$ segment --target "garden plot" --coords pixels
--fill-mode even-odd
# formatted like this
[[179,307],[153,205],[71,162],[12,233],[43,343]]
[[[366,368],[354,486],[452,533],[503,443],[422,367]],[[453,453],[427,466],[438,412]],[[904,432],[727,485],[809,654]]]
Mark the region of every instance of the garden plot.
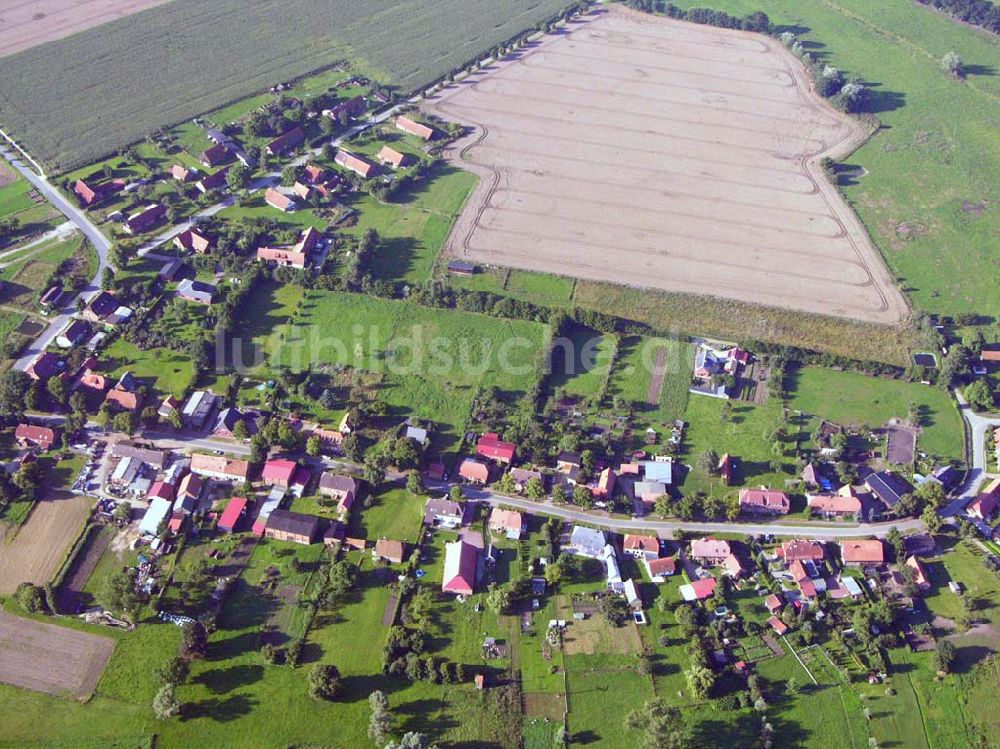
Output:
[[867,137],[861,124],[827,106],[812,90],[803,66],[776,41],[764,36],[698,26],[614,9],[593,13],[559,34],[449,88],[427,105],[432,114],[474,126],[473,134],[447,149],[446,156],[483,177],[448,240],[448,252],[471,260],[637,286],[710,295],[882,323],[897,323],[907,316],[907,306],[860,222],[823,175],[818,160],[847,154]]

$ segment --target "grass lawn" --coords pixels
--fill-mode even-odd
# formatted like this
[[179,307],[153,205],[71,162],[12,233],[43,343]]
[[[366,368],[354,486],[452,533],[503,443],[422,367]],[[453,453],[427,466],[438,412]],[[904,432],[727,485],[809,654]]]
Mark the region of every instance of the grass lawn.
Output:
[[613,365],[616,345],[615,337],[610,334],[605,334],[580,326],[574,326],[567,337],[556,340],[551,386],[555,389],[564,391],[567,395],[592,398],[601,393],[608,374],[609,368]]
[[572,296],[575,285],[575,279],[555,275],[515,269],[510,271],[505,290],[509,296],[535,301],[540,304],[558,307],[567,304]]
[[503,397],[516,397],[530,390],[540,372],[540,360],[548,332],[547,326],[529,322],[501,320],[475,314],[425,308],[405,302],[389,301],[353,294],[309,291],[292,328],[278,336],[270,350],[269,365],[298,369],[307,366],[320,373],[325,367],[350,366],[383,374],[379,396],[389,404],[393,418],[411,415],[432,421],[432,438],[439,451],[455,444],[468,417],[473,396],[477,387],[500,387]]
[[106,368],[115,378],[128,369],[138,377],[149,382],[158,393],[180,396],[194,381],[194,371],[192,362],[186,355],[168,350],[159,348],[143,351],[121,338],[117,338],[105,351]]
[[639,745],[641,735],[625,730],[624,718],[631,710],[641,706],[654,696],[651,678],[636,672],[633,667],[623,664],[618,670],[589,671],[575,671],[569,668],[569,711],[568,726],[575,743],[611,749]]
[[368,538],[371,542],[383,538],[414,543],[418,538],[423,518],[424,505],[427,498],[414,495],[403,488],[392,488],[392,484],[386,487],[357,504],[352,514],[349,526],[349,536]]
[[961,418],[948,393],[919,383],[911,383],[816,367],[805,367],[788,375],[788,388],[791,408],[815,415],[842,425],[862,425],[872,428],[880,426],[893,417],[905,419],[911,409],[915,409],[922,430],[918,440],[918,446],[929,453],[943,457],[961,459],[964,454],[964,442]]
[[357,224],[346,231],[360,237],[369,229],[374,229],[382,240],[371,264],[372,273],[377,278],[410,283],[426,281],[431,275],[437,256],[477,179],[472,173],[447,165],[440,165],[426,175],[414,188],[397,195],[391,203],[382,203],[369,194],[358,194],[352,206],[359,212]]
[[692,395],[689,401],[685,416],[689,426],[684,435],[682,462],[693,467],[683,483],[685,493],[694,490],[701,490],[721,496],[731,493],[731,489],[723,485],[720,479],[707,475],[697,465],[699,455],[706,450],[714,450],[719,456],[728,453],[739,460],[738,480],[740,485],[755,486],[761,485],[782,486],[788,474],[771,472],[769,463],[772,457],[772,446],[767,435],[779,424],[781,406],[774,399],[761,406],[734,402],[728,422],[722,422],[723,401],[706,396]]

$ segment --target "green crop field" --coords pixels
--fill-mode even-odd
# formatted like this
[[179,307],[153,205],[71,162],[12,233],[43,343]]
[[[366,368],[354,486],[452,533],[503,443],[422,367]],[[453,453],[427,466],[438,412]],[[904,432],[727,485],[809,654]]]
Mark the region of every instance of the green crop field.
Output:
[[154,131],[221,107],[344,59],[403,93],[414,90],[559,12],[567,3],[562,0],[417,0],[403,4],[390,0],[270,0],[248,4],[237,0],[176,0],[140,13],[0,60],[0,106],[4,125],[18,135],[33,154],[57,170],[69,169],[97,159]]
[[790,374],[788,389],[790,397],[790,407],[844,425],[862,425],[872,428],[880,426],[893,417],[905,419],[913,407],[922,429],[918,442],[920,448],[932,454],[944,457],[961,459],[964,454],[964,440],[961,418],[947,393],[939,389],[920,384],[865,376],[861,374],[814,367],[807,367]]
[[[1000,212],[983,204],[1000,191],[1000,131],[997,127],[1000,85],[995,65],[1000,57],[1000,38],[963,25],[908,0],[713,0],[685,0],[680,7],[707,6],[741,14],[762,9],[774,23],[800,33],[824,63],[858,74],[871,84],[875,114],[884,126],[847,161],[864,169],[866,174],[843,187],[846,197],[860,216],[915,306],[934,313],[972,313],[997,317],[1000,312],[1000,291],[996,283],[996,237],[1000,227]],[[953,80],[941,70],[941,56],[954,49],[966,63],[968,75],[964,81]]]
[[[667,420],[683,418],[688,401],[694,352],[693,346],[674,340],[629,336],[622,339],[617,362],[611,376],[608,392],[610,397],[618,396],[632,404],[636,411],[645,419],[657,418]],[[647,403],[654,368],[661,348],[666,348],[665,371],[656,404]]]

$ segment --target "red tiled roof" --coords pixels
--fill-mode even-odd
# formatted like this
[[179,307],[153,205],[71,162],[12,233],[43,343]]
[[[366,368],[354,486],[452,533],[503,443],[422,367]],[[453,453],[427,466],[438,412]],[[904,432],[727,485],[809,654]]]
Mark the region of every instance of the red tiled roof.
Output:
[[223,512],[221,517],[218,522],[218,527],[222,530],[231,532],[234,528],[240,517],[247,505],[248,500],[244,498],[235,497],[230,500]]
[[112,389],[107,394],[105,401],[128,411],[136,411],[141,407],[142,399],[139,394],[117,389]]
[[147,495],[148,498],[160,498],[168,500],[174,500],[175,490],[173,485],[163,481],[156,481],[151,487]]
[[384,145],[378,153],[378,160],[389,163],[397,168],[403,166],[406,160],[406,155],[397,151],[386,145]]
[[841,543],[842,557],[845,563],[863,563],[881,564],[885,560],[883,543],[879,540],[865,540],[846,540]]
[[478,440],[476,451],[478,455],[503,462],[508,463],[512,461],[516,450],[516,445],[513,443],[501,441],[496,433],[486,433]]
[[19,424],[15,431],[15,437],[18,441],[34,443],[40,446],[47,448],[54,444],[56,435],[53,429],[46,427],[38,426],[27,424]]
[[768,625],[770,625],[775,632],[780,636],[784,635],[789,629],[787,625],[776,616],[771,616],[767,621]]
[[765,598],[764,604],[768,611],[772,613],[781,609],[784,604],[783,600],[776,594],[770,594]]
[[623,550],[627,551],[632,550],[659,552],[659,540],[654,536],[635,535],[627,534],[623,540]]
[[265,194],[265,202],[269,205],[283,211],[287,211],[295,205],[294,201],[288,196],[273,188],[268,188]]
[[304,142],[304,133],[301,127],[296,127],[276,138],[266,145],[266,150],[273,155],[280,155],[287,151],[300,145]]
[[434,134],[434,130],[426,125],[417,122],[405,116],[398,116],[396,119],[396,125],[398,129],[426,140],[430,140]]
[[739,503],[741,507],[751,511],[773,512],[786,515],[790,508],[790,499],[784,492],[767,489],[742,489],[739,494]]
[[691,583],[691,587],[694,592],[697,599],[699,600],[713,596],[716,585],[716,579],[713,577],[709,577],[700,579]]
[[783,542],[780,551],[780,556],[790,563],[799,560],[808,560],[816,561],[824,559],[824,550],[822,544],[809,540],[793,540]]
[[673,575],[676,570],[676,559],[673,557],[663,557],[658,559],[648,560],[646,563],[649,571],[652,576],[666,576]]
[[263,468],[262,475],[262,480],[266,482],[276,482],[286,484],[290,483],[297,467],[296,462],[288,459],[273,459],[266,462]]

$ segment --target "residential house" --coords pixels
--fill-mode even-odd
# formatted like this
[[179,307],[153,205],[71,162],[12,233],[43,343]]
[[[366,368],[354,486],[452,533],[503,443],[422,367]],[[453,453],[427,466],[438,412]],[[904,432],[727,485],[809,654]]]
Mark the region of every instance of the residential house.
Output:
[[275,509],[270,513],[264,534],[266,538],[271,538],[276,540],[293,542],[305,545],[309,545],[313,543],[318,535],[320,520],[317,516],[279,509]]
[[712,576],[694,581],[690,584],[680,585],[679,590],[683,599],[688,602],[704,600],[713,596],[716,586],[716,580]]
[[464,511],[462,505],[445,497],[429,498],[425,504],[424,521],[427,525],[450,529],[454,529],[461,526],[464,515]]
[[298,466],[295,461],[288,459],[272,459],[267,461],[264,465],[262,473],[262,482],[287,488],[291,485],[293,477]]
[[62,348],[72,348],[87,339],[91,333],[91,327],[86,321],[78,319],[73,319],[57,337],[55,343]]
[[339,149],[335,157],[335,163],[344,168],[358,175],[363,179],[368,179],[377,175],[379,171],[378,167],[374,164],[366,159],[351,153],[343,149]]
[[300,127],[295,127],[269,142],[264,149],[269,156],[280,156],[300,146],[304,143],[305,137],[304,130]]
[[613,470],[609,468],[605,468],[600,475],[596,486],[593,491],[594,496],[599,499],[609,499],[613,497],[617,476]]
[[579,470],[582,466],[582,459],[579,454],[567,451],[561,451],[556,458],[556,470],[562,473],[568,473],[575,469]]
[[466,482],[481,485],[488,484],[490,475],[489,466],[472,458],[466,457],[460,466],[459,473],[460,478]]
[[634,496],[641,501],[645,513],[653,512],[656,500],[667,493],[667,488],[662,482],[645,480],[635,482],[633,486]]
[[324,496],[334,499],[338,502],[338,513],[345,513],[349,511],[355,500],[358,493],[358,483],[353,477],[325,472],[320,476],[319,487],[319,492]]
[[158,480],[153,483],[147,493],[147,498],[151,499],[159,498],[173,501],[175,494],[175,487],[166,481]]
[[841,542],[841,553],[842,563],[846,566],[882,566],[885,562],[885,549],[882,540],[870,540],[860,539],[858,540],[845,540]]
[[219,412],[212,430],[213,436],[225,439],[236,439],[236,432],[238,424],[243,423],[249,438],[258,432],[255,412],[244,412],[236,407],[230,407]]
[[646,481],[652,481],[659,482],[668,486],[673,483],[673,461],[669,456],[664,456],[655,460],[640,461],[640,466]]
[[168,455],[168,451],[143,446],[126,440],[122,440],[114,444],[111,449],[111,456],[121,458],[132,458],[149,465],[158,470],[162,470],[166,464]]
[[187,182],[191,180],[197,171],[180,164],[172,164],[170,171],[171,177],[176,180],[182,182]]
[[311,163],[304,166],[302,172],[302,178],[309,184],[313,186],[324,183],[327,179],[329,173],[323,166]]
[[784,492],[763,488],[757,489],[742,489],[739,494],[739,504],[742,511],[754,514],[787,514],[790,509],[790,499]]
[[793,540],[789,541],[784,541],[778,551],[778,556],[785,560],[789,564],[796,561],[820,561],[824,559],[825,555],[825,551],[823,545],[817,541],[807,540]]
[[776,616],[772,615],[767,621],[767,623],[774,631],[778,636],[784,636],[789,631],[789,627],[780,619]]
[[378,153],[378,158],[381,163],[390,165],[394,168],[402,168],[406,163],[407,159],[406,155],[397,151],[386,145],[384,145]]
[[205,282],[185,278],[180,281],[177,286],[176,293],[178,297],[184,300],[209,306],[213,303],[214,297],[217,290],[215,286]]
[[462,540],[458,540],[445,545],[445,559],[441,590],[446,593],[468,596],[474,592],[477,574],[478,556],[478,549]]
[[502,465],[510,465],[514,457],[517,446],[513,443],[501,441],[497,433],[485,433],[480,438],[477,444],[476,451],[477,455],[486,458]]
[[623,541],[623,552],[637,559],[657,559],[660,555],[660,544],[659,539],[655,536],[625,534]]
[[57,436],[56,431],[52,428],[22,423],[17,426],[15,432],[15,439],[20,447],[38,447],[47,452],[55,444]]
[[201,478],[193,473],[186,473],[178,485],[175,509],[188,513],[192,513],[197,510],[204,484]]
[[166,216],[166,208],[160,204],[157,203],[148,205],[143,209],[129,216],[123,223],[122,227],[125,232],[132,235],[140,234],[150,230]]
[[104,322],[116,311],[119,306],[118,300],[110,293],[106,291],[101,291],[91,299],[89,303],[82,313],[83,318],[95,323]]
[[408,117],[400,115],[396,119],[396,125],[397,129],[427,141],[431,140],[434,136],[435,132],[433,128],[413,120]]
[[664,582],[666,577],[673,576],[676,572],[676,564],[677,560],[673,557],[662,557],[655,559],[644,558],[644,563],[651,581],[655,583]]
[[222,480],[248,481],[250,466],[249,461],[232,459],[222,456],[194,453],[191,459],[191,471],[201,475]]
[[65,368],[66,364],[64,360],[56,354],[49,352],[43,352],[27,368],[26,373],[32,379],[38,381],[46,381],[51,377],[61,373]]
[[994,479],[966,508],[966,513],[973,518],[984,521],[992,520],[1000,506],[1000,479]]
[[802,477],[803,482],[808,486],[813,487],[817,487],[821,485],[821,474],[816,464],[810,462],[803,468]]
[[225,144],[216,144],[203,151],[200,155],[199,160],[202,165],[210,168],[227,163],[235,157],[233,153]]
[[289,212],[294,211],[297,207],[296,202],[291,197],[272,187],[270,187],[266,190],[264,198],[266,203],[270,206],[284,212]]
[[723,566],[725,570],[726,574],[734,578],[741,578],[746,576],[748,570],[739,557],[734,554],[730,554],[723,562]]
[[[232,534],[243,515],[248,503],[247,498],[233,497],[226,506],[217,524],[218,530]],[[194,463],[192,460],[192,470],[194,470]]]
[[511,468],[509,472],[514,482],[517,491],[522,493],[525,491],[528,484],[532,479],[536,479],[544,484],[543,475],[538,471],[519,468]]
[[700,538],[691,541],[689,557],[698,562],[712,566],[720,564],[733,553],[728,541],[710,538]]
[[385,539],[384,538],[377,541],[373,551],[373,555],[376,561],[385,561],[394,564],[400,564],[404,561],[405,547],[404,543],[400,541]]
[[607,537],[603,531],[576,525],[571,532],[569,542],[563,549],[564,552],[584,557],[597,559],[602,557],[604,548],[607,544]]
[[120,384],[108,391],[104,401],[114,410],[136,412],[141,409],[143,403],[143,399],[140,393],[125,389]]
[[316,247],[321,236],[318,230],[312,227],[307,227],[300,235],[298,240],[294,245],[275,247],[259,247],[257,251],[257,259],[268,264],[304,268],[309,263],[310,255]]
[[290,188],[293,195],[306,202],[311,196],[313,192],[311,186],[303,182],[297,181]]
[[188,229],[175,236],[172,243],[179,249],[186,251],[193,251],[199,254],[205,254],[210,251],[212,245],[212,241],[208,236],[196,229]]
[[769,614],[774,615],[778,613],[784,606],[784,600],[778,595],[772,593],[765,598],[764,604]]
[[77,195],[84,207],[91,207],[99,203],[108,197],[124,189],[127,183],[122,179],[114,179],[99,183],[89,183],[82,179],[78,179],[74,185],[73,192]]
[[489,518],[489,529],[494,532],[505,534],[508,539],[513,540],[519,540],[524,529],[524,522],[522,514],[514,510],[510,510],[494,507]]
[[170,395],[163,400],[157,411],[159,417],[163,419],[169,419],[173,412],[179,408],[180,404],[178,400],[174,396]]
[[198,181],[195,186],[198,191],[204,194],[208,193],[214,190],[220,190],[227,186],[227,178],[230,167],[226,166],[210,175],[207,175]]
[[338,103],[329,109],[322,110],[322,115],[330,118],[339,123],[345,122],[346,118],[353,117],[363,114],[366,108],[365,98],[359,95]]
[[849,486],[845,488],[852,490],[846,497],[842,492],[834,493],[807,494],[807,504],[813,514],[825,517],[843,517],[861,514],[862,506],[860,497]]

